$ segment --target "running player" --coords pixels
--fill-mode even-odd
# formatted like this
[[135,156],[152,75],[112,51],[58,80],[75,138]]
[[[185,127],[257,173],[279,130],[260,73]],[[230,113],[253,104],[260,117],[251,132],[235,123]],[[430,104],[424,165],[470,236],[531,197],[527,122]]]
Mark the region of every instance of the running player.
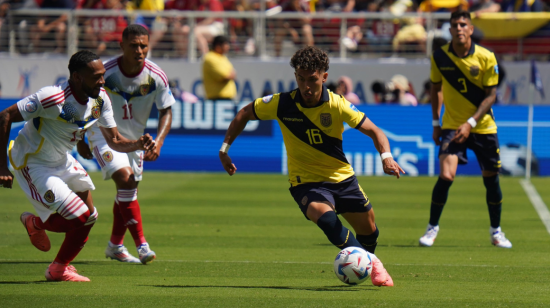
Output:
[[[149,41],[148,31],[142,25],[129,25],[123,32],[121,45],[123,55],[106,62],[105,87],[112,102],[114,117],[121,134],[127,138],[132,139],[143,134],[148,119],[154,102],[159,112],[158,130],[155,150],[146,152],[140,150],[128,153],[120,153],[111,148],[108,143],[98,129],[93,129],[88,132],[89,147],[82,140],[78,146],[78,151],[84,157],[90,159],[95,156],[101,168],[105,180],[112,179],[115,183],[117,192],[113,208],[114,218],[112,232],[110,240],[105,251],[106,257],[123,262],[147,264],[155,259],[156,255],[150,248],[144,236],[140,207],[137,199],[138,183],[142,179],[143,161],[155,161],[159,156],[164,140],[170,129],[172,116],[171,107],[175,101],[169,88],[167,76],[157,65],[146,59]],[[129,229],[137,249],[139,260],[131,255],[123,244],[124,234]]]
[[[431,61],[431,94],[433,121],[433,140],[439,146],[440,174],[432,194],[430,218],[425,234],[419,240],[420,246],[432,246],[439,230],[439,220],[446,202],[449,189],[456,175],[457,165],[467,163],[467,148],[473,150],[481,167],[490,219],[490,238],[493,245],[504,248],[511,248],[512,244],[501,230],[500,225],[502,202],[502,194],[499,182],[499,173],[501,166],[497,129],[491,107],[495,101],[498,81],[498,65],[494,54],[486,49],[473,43],[471,39],[473,28],[469,11],[456,11],[450,17],[452,41],[434,52]],[[439,119],[442,103],[442,98],[445,105],[445,109],[441,128]]]
[[[129,152],[139,150],[154,150],[154,142],[150,135],[139,136],[136,140],[129,140],[120,135],[116,127],[110,100],[103,89],[105,69],[98,56],[89,51],[80,51],[72,56],[69,63],[70,79],[60,85],[43,88],[36,93],[21,100],[0,113],[0,148],[6,148],[11,124],[15,122],[27,121],[16,139],[10,143],[9,158],[18,182],[39,216],[24,211],[20,218],[28,233],[32,244],[41,251],[49,251],[51,246],[45,230],[66,233],[65,239],[53,263],[51,263],[45,273],[47,280],[58,281],[90,281],[87,277],[78,275],[75,268],[69,264],[79,253],[87,241],[88,235],[98,216],[97,211],[94,207],[90,191],[95,189],[90,177],[78,162],[68,153],[92,126],[99,122],[99,129],[111,147],[122,152]],[[0,187],[12,188],[13,174],[9,171],[6,156],[0,154]]]
[[[281,128],[285,145],[287,150],[290,188],[290,192],[306,218],[314,222],[324,232],[331,243],[341,249],[352,246],[362,247],[370,253],[374,253],[379,232],[374,219],[374,211],[368,198],[359,185],[352,168],[345,157],[342,147],[342,135],[345,123],[372,138],[376,148],[381,154],[384,172],[398,177],[404,172],[392,157],[388,140],[384,133],[342,96],[329,92],[324,84],[328,78],[329,60],[328,55],[319,48],[310,46],[297,51],[292,58],[290,64],[295,70],[295,77],[299,88],[289,92],[276,94],[257,99],[239,112],[228,128],[219,156],[223,166],[230,176],[237,170],[228,154],[229,147],[245,127],[249,120],[277,120]],[[375,258],[372,276],[373,284],[380,286],[393,286],[393,281],[379,260]],[[351,225],[356,233],[356,237],[338,219],[337,214],[341,214]]]

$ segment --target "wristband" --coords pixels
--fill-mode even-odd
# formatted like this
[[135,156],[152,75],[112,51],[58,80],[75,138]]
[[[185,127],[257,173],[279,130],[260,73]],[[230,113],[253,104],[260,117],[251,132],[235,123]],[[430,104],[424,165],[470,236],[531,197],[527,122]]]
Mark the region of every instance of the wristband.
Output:
[[230,149],[230,144],[228,144],[224,142],[221,147],[220,150],[220,152],[227,153],[228,153],[229,147]]
[[432,120],[432,126],[435,127],[440,127],[440,123],[439,120]]
[[380,156],[382,161],[383,161],[387,158],[391,158],[393,157],[391,153],[389,152],[383,152],[385,153],[381,153]]
[[473,129],[475,126],[476,128],[477,122],[473,117],[471,117],[467,120],[467,123],[469,123]]

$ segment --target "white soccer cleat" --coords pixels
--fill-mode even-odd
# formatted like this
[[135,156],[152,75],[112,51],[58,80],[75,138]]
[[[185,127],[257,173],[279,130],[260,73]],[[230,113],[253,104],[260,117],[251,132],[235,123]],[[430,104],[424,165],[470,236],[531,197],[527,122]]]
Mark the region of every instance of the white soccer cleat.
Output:
[[128,251],[126,247],[122,245],[113,247],[109,244],[106,249],[105,252],[106,258],[110,258],[114,260],[117,260],[121,262],[132,263],[141,263],[141,261],[137,258],[131,255]]
[[422,246],[431,247],[433,244],[437,236],[439,230],[439,226],[433,226],[429,224],[428,225],[426,231],[426,232],[419,240],[419,244]]
[[154,251],[152,251],[147,243],[145,243],[136,248],[138,252],[140,262],[145,265],[152,262],[156,257],[156,255]]
[[505,237],[505,233],[502,232],[500,227],[496,228],[496,229],[491,227],[490,229],[491,241],[492,244],[497,247],[504,248],[512,248],[512,243]]

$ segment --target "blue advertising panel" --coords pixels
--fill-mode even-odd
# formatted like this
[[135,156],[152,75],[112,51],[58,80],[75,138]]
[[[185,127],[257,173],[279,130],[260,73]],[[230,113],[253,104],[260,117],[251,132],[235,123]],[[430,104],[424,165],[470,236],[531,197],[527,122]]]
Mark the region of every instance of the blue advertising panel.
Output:
[[[147,170],[182,171],[223,171],[218,158],[218,152],[224,138],[225,132],[236,113],[249,102],[238,104],[223,101],[189,104],[180,102],[173,107],[173,119],[172,128],[163,146],[160,157],[157,161],[144,163]],[[409,176],[426,175],[435,175],[439,173],[438,148],[432,140],[431,113],[431,106],[405,107],[394,105],[364,105],[357,108],[362,111],[378,126],[386,133],[390,142],[393,156]],[[239,172],[265,172],[286,173],[286,155],[280,129],[276,121],[251,121],[231,147],[230,154]],[[495,106],[493,109],[498,127],[503,174],[520,175],[524,174],[527,151],[527,142],[528,106]],[[347,158],[359,175],[383,175],[381,162],[371,139],[354,129],[346,127],[343,136],[343,147]],[[532,151],[533,157],[533,174],[550,176],[550,106],[534,106],[534,113]],[[481,174],[474,152],[468,151],[469,164],[459,166],[458,174],[475,175]],[[157,123],[157,113],[154,109],[147,126],[147,131],[155,136]],[[16,100],[0,100],[0,110],[16,102]],[[10,138],[14,139],[21,125],[13,125]],[[97,168],[96,163],[84,162],[85,167],[93,170]]]

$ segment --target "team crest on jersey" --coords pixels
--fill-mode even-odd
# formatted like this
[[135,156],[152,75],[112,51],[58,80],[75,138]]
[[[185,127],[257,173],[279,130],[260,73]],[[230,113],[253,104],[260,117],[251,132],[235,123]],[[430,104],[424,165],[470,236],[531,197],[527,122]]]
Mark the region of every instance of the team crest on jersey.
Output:
[[103,153],[102,157],[105,162],[111,162],[113,159],[113,155],[111,151],[107,151]]
[[267,95],[269,96],[264,96],[262,99],[263,102],[267,104],[267,103],[271,102],[271,101],[273,97],[273,95]]
[[141,85],[139,89],[140,93],[143,96],[147,96],[145,95],[149,94],[150,88],[151,88],[149,84],[144,84],[142,85]]
[[480,70],[479,66],[471,66],[470,69],[470,74],[474,77],[478,76],[480,71]]
[[45,200],[50,203],[53,203],[55,200],[55,196],[53,192],[51,191],[53,190],[48,190],[44,195]]
[[29,113],[34,113],[37,109],[37,103],[34,101],[30,101],[26,103],[25,107],[25,111]]
[[94,119],[98,119],[100,117],[101,113],[101,108],[98,106],[94,106],[93,108],[92,106],[91,114]]
[[330,113],[322,113],[320,116],[320,121],[322,126],[326,127],[330,127],[332,124],[332,118]]

